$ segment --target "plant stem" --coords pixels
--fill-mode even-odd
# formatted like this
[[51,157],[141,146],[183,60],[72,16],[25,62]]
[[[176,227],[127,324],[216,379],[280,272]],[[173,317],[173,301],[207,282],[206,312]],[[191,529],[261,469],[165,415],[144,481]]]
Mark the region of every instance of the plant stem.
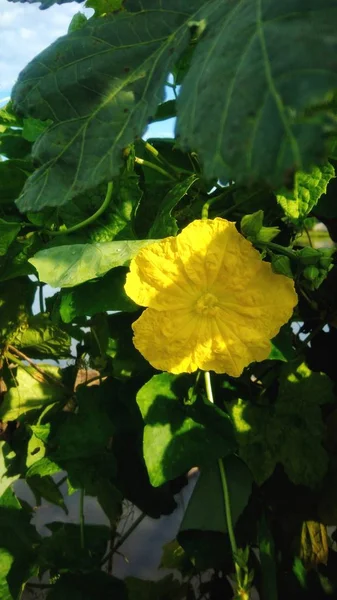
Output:
[[44,298],[43,293],[43,289],[44,285],[43,283],[39,283],[39,302],[40,312],[43,313],[45,312]]
[[79,508],[80,512],[79,516],[80,526],[80,536],[81,548],[83,549],[85,548],[84,531],[84,501],[85,491],[83,487],[82,487],[80,491],[80,501]]
[[135,159],[136,163],[141,165],[152,169],[160,173],[166,177],[170,179],[175,181],[175,177],[169,173],[161,167],[141,158],[136,156]]
[[22,365],[21,361],[13,357],[11,353],[15,354],[16,356],[29,363],[29,365],[33,367],[48,383],[52,383],[59,386],[64,387],[62,383],[56,379],[50,374],[46,373],[35,364],[29,357],[13,346],[10,343],[7,347],[9,351],[8,356],[14,362],[23,368],[26,366]]
[[106,196],[102,204],[98,210],[92,215],[83,221],[67,229],[61,229],[57,231],[52,231],[48,230],[44,232],[51,236],[67,235],[74,232],[84,228],[91,224],[95,221],[104,213],[108,206],[111,200],[112,196],[113,187],[113,183],[109,181],[107,188]]
[[294,251],[290,249],[283,247],[283,246],[273,242],[258,242],[257,241],[256,246],[263,248],[261,249],[266,249],[277,252],[286,256],[287,256],[292,259],[296,259],[296,255]]
[[121,546],[124,542],[138,526],[146,516],[146,513],[142,513],[139,516],[130,527],[119,539],[114,546],[108,553],[104,558],[101,563],[102,567]]
[[[230,496],[223,460],[219,457],[218,461],[224,501],[226,519],[228,532],[231,548],[233,560],[235,568],[237,581],[239,590],[242,586],[241,569],[236,561],[236,556],[238,552],[238,549],[235,536],[232,518]],[[210,372],[206,371],[204,374],[206,391],[206,394],[209,401],[214,404],[214,400],[211,382]]]

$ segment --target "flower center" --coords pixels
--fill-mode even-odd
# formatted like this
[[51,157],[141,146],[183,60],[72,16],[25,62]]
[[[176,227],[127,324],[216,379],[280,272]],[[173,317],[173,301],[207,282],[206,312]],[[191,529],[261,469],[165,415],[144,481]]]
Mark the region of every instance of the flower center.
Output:
[[195,308],[197,313],[201,314],[204,316],[211,316],[215,315],[218,309],[218,300],[216,296],[212,294],[207,292],[200,297],[196,303]]

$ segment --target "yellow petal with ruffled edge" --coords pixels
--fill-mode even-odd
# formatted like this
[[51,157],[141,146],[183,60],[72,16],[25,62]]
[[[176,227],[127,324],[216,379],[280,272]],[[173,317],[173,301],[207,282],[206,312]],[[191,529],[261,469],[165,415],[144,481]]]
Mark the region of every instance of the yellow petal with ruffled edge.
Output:
[[239,377],[246,365],[254,361],[261,361],[268,357],[270,350],[270,340],[289,319],[297,300],[293,282],[282,275],[274,274],[269,264],[262,261],[259,253],[236,229],[234,224],[223,219],[217,218],[213,220],[197,220],[190,224],[175,238],[168,238],[144,248],[132,261],[125,288],[127,294],[138,304],[149,307],[133,325],[135,346],[155,368],[173,373],[192,372],[199,368]]

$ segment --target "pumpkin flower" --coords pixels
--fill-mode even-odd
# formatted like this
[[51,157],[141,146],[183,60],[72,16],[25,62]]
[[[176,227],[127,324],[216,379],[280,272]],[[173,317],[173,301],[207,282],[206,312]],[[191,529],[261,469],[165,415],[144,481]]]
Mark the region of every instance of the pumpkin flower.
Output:
[[145,247],[132,259],[125,287],[126,294],[138,304],[147,308],[133,324],[135,346],[151,365],[160,370],[177,374],[185,372],[190,373],[198,369],[209,370],[238,377],[250,362],[266,360],[270,352],[270,341],[290,318],[297,301],[293,281],[285,276],[273,273],[270,263],[263,262],[259,253],[237,230],[234,223],[221,218],[192,221],[177,237],[168,237]]

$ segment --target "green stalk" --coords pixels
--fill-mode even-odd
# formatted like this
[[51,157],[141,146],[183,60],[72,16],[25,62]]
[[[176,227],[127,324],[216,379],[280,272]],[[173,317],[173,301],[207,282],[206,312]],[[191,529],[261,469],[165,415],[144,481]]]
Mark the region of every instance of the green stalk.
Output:
[[83,549],[85,548],[84,531],[84,500],[85,492],[83,486],[80,491],[80,500],[79,509],[80,515],[79,513],[80,529],[80,538],[81,548]]
[[151,162],[136,156],[135,161],[136,163],[154,170],[160,173],[166,177],[174,181],[175,181],[175,177],[174,177],[161,167]]
[[102,204],[98,210],[92,215],[83,221],[67,229],[61,229],[57,231],[46,231],[47,234],[51,236],[67,235],[74,232],[84,228],[91,224],[95,221],[104,213],[108,206],[111,200],[112,196],[113,187],[113,183],[109,181],[107,188],[106,196]]
[[268,249],[272,251],[274,251],[289,257],[291,259],[296,259],[296,255],[293,250],[283,247],[283,246],[273,242],[257,242],[255,245],[262,248],[263,249]]
[[[242,586],[241,569],[236,561],[236,557],[238,550],[234,530],[232,518],[229,490],[223,461],[220,457],[218,461],[224,501],[226,519],[227,525],[233,560],[234,562],[238,587],[240,590]],[[214,398],[211,383],[211,379],[209,371],[204,372],[206,392],[209,402],[214,403]]]

